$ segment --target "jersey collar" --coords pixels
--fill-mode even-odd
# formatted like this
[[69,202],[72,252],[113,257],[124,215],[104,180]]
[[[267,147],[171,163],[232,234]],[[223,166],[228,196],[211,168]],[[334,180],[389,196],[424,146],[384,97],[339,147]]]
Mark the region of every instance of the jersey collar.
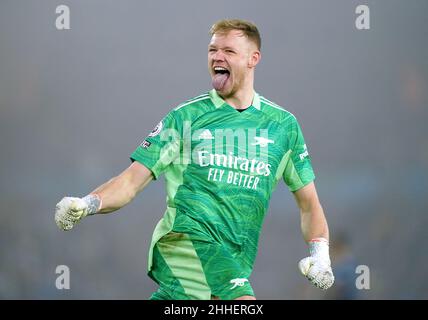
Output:
[[[215,89],[212,89],[209,93],[211,100],[215,106],[217,108],[223,107],[222,106],[227,103],[223,100],[223,99],[217,92]],[[254,95],[252,103],[252,106],[258,110],[260,110],[260,97],[258,93],[254,91]]]

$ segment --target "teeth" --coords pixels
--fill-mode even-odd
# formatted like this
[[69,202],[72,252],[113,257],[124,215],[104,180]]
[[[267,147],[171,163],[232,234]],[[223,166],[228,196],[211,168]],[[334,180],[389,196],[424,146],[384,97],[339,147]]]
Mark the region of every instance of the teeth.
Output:
[[222,67],[214,67],[214,70],[217,71],[227,71],[227,69]]

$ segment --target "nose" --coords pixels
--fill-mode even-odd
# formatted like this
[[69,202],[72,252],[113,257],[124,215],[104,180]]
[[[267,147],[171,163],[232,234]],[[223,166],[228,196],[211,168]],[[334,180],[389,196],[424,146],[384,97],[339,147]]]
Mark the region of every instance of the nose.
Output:
[[224,61],[224,54],[221,50],[217,50],[214,54],[213,52],[212,59],[215,61]]

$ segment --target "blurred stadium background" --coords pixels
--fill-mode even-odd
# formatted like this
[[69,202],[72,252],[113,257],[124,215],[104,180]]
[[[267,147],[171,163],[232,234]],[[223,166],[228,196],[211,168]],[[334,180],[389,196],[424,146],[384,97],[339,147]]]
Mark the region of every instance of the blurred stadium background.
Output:
[[[274,193],[261,237],[258,257],[251,281],[259,299],[428,299],[428,253],[426,249],[428,214],[428,82],[427,1],[343,1],[339,0],[317,1],[198,1],[194,0],[136,1],[67,0],[48,1],[1,0],[0,5],[0,187],[0,299],[147,299],[156,286],[146,275],[147,249],[154,226],[163,214],[165,199],[163,180],[153,183],[129,206],[114,214],[89,218],[69,233],[60,232],[53,220],[55,204],[65,195],[82,196],[129,165],[129,155],[165,114],[179,103],[210,89],[206,60],[209,27],[218,19],[236,17],[252,20],[258,25],[262,35],[262,61],[256,73],[256,90],[294,113],[302,125],[317,176],[317,188],[330,225],[333,258],[337,279],[336,289],[323,292],[313,287],[297,272],[297,262],[308,254],[300,232],[298,209],[283,182]],[[55,27],[56,6],[67,4],[71,11],[71,30],[58,31]],[[364,3],[370,7],[370,30],[360,31],[355,28],[355,7]],[[71,290],[56,290],[55,267],[64,264],[71,269]],[[356,265],[367,265],[370,269],[370,290],[355,290]]]

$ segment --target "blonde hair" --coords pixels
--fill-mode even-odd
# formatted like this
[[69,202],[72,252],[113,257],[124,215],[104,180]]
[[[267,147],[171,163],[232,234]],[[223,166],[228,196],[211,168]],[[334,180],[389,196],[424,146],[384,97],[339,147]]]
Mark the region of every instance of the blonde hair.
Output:
[[249,21],[238,19],[225,19],[218,21],[211,27],[210,31],[210,35],[212,36],[217,33],[218,34],[224,34],[229,32],[233,30],[238,30],[242,32],[250,41],[254,42],[259,50],[261,49],[261,38],[257,26],[253,23]]

